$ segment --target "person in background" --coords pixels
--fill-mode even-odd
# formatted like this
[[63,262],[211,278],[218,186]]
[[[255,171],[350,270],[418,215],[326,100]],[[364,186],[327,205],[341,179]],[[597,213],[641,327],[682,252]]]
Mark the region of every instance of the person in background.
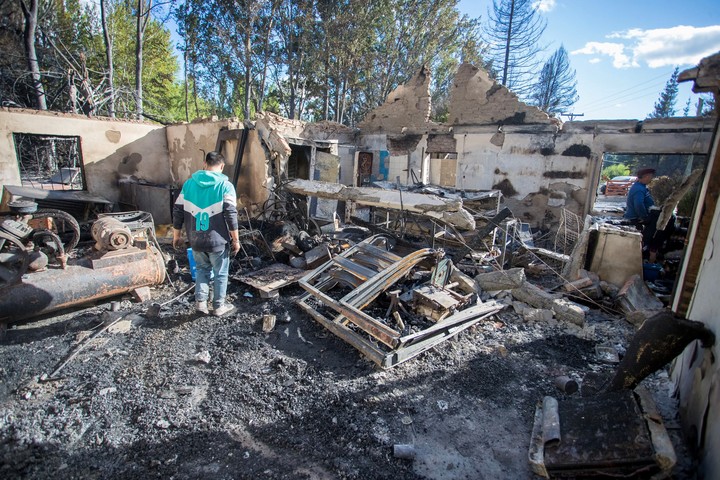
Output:
[[642,168],[637,171],[637,179],[629,190],[627,197],[624,218],[637,227],[643,233],[643,245],[648,251],[648,262],[655,263],[657,256],[658,249],[664,238],[657,235],[656,224],[659,214],[659,209],[655,208],[655,202],[647,186],[655,178],[656,170],[652,168]]
[[221,316],[233,310],[235,307],[225,302],[231,252],[234,256],[240,250],[235,189],[222,172],[225,165],[224,157],[219,152],[209,152],[206,156],[203,170],[196,171],[184,184],[173,208],[173,245],[176,249],[181,247],[181,236],[184,223],[196,266],[196,283],[195,290],[196,312],[208,315],[209,282],[213,274],[213,315]]

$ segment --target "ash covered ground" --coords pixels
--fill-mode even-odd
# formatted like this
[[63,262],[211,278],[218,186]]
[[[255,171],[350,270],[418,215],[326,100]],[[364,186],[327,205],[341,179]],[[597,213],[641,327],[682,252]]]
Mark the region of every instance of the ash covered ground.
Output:
[[[245,479],[417,479],[534,478],[528,466],[527,454],[536,403],[545,395],[565,396],[552,385],[556,375],[568,375],[580,381],[589,373],[610,374],[614,367],[599,360],[594,349],[599,343],[626,346],[634,330],[624,320],[593,312],[584,328],[560,323],[527,323],[508,309],[394,369],[383,371],[301,311],[293,302],[303,291],[286,287],[279,299],[269,300],[245,296],[253,290],[232,280],[228,291],[237,311],[223,318],[195,315],[190,294],[163,308],[157,317],[147,313],[150,303],[138,304],[124,299],[119,312],[109,312],[109,303],[9,328],[0,341],[0,478]],[[680,441],[673,401],[668,398],[665,373],[645,381],[654,393],[681,457],[674,478],[692,478],[692,461]],[[97,336],[51,380],[46,379],[74,348],[96,332],[101,322],[124,315],[113,329]],[[175,287],[165,286],[153,290],[154,303],[169,300],[188,287],[189,274],[174,275]],[[413,444],[417,455],[413,461],[394,457],[394,444]],[[271,333],[262,332],[262,315],[274,313],[278,322]]]

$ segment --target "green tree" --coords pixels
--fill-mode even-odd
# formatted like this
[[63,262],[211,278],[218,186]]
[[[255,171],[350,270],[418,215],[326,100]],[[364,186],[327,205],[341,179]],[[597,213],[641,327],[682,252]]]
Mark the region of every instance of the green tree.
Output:
[[173,121],[182,118],[181,112],[177,112],[170,107],[177,102],[176,95],[183,93],[178,91],[175,78],[178,67],[177,60],[172,48],[169,31],[161,22],[150,16],[143,35],[141,93],[142,107],[138,107],[136,51],[137,19],[133,10],[128,4],[118,3],[108,18],[108,25],[113,36],[115,65],[114,66],[114,81],[116,89],[116,108],[119,115],[127,118],[140,112],[165,121]]
[[601,178],[606,179],[611,179],[618,176],[630,176],[630,168],[626,165],[622,163],[618,163],[616,164],[612,164],[604,168],[601,173]]
[[676,67],[660,95],[659,99],[655,104],[653,112],[648,115],[648,118],[663,118],[675,116],[676,110],[675,105],[678,93],[678,84],[677,80],[680,68]]
[[546,27],[546,22],[537,11],[535,0],[493,0],[493,8],[489,13],[486,28],[486,41],[490,46],[490,51],[493,67],[501,84],[512,90],[521,97],[527,97],[531,92],[540,62],[540,55],[544,48],[541,42],[541,37]]
[[575,71],[571,69],[566,49],[561,45],[545,63],[530,98],[533,104],[549,114],[556,116],[576,103],[578,99],[576,88],[577,82],[575,76]]

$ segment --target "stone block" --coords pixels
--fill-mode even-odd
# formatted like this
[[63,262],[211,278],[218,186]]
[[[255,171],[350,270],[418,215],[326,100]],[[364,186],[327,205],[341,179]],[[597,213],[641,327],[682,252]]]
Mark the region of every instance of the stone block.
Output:
[[522,268],[511,268],[513,269],[496,271],[478,274],[475,278],[475,281],[483,291],[509,290],[517,288],[525,284],[526,279],[524,269]]

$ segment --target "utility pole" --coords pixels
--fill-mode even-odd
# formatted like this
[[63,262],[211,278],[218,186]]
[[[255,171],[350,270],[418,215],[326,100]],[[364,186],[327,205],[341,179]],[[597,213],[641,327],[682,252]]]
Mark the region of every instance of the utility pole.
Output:
[[565,112],[559,114],[562,116],[569,117],[569,121],[573,121],[575,117],[580,117],[584,116],[584,113],[580,114],[570,113],[563,113]]

